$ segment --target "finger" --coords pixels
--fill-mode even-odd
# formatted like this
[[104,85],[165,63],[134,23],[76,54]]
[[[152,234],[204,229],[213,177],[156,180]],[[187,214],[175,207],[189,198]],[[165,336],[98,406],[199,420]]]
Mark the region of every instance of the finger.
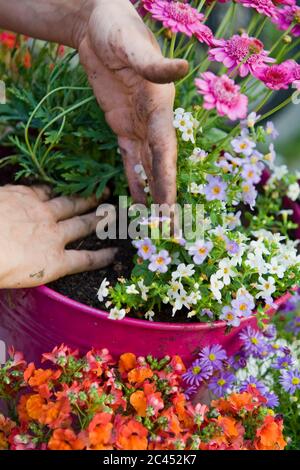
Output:
[[96,251],[86,251],[82,250],[78,251],[74,250],[66,250],[63,260],[64,266],[64,275],[74,274],[82,272],[90,271],[100,269],[109,265],[113,262],[117,252],[118,252],[118,248],[109,248]]
[[78,216],[68,220],[59,222],[58,225],[61,232],[64,243],[67,244],[72,242],[86,237],[91,234],[95,232],[99,219],[94,212],[93,214],[89,214],[82,216]]
[[[56,220],[60,221],[68,219],[77,215],[82,214],[95,208],[99,203],[95,195],[88,198],[76,197],[66,197],[64,196],[53,199],[46,203],[48,207],[54,216]],[[106,198],[108,194],[108,189],[103,196]]]
[[84,215],[85,216],[78,216],[68,220],[59,222],[58,224],[61,235],[63,240],[65,244],[67,244],[85,237],[95,232],[96,230],[100,232],[106,227],[106,225],[114,223],[116,219],[116,213],[113,207],[107,209],[108,215],[102,219],[96,215],[96,213]]
[[141,163],[141,143],[137,140],[133,140],[126,138],[119,138],[119,144],[123,161],[124,166],[128,181],[130,192],[134,202],[139,203],[146,204],[146,194],[144,191],[144,186],[143,182],[140,177],[135,170],[135,166]]
[[32,186],[31,188],[39,199],[43,202],[44,202],[48,201],[51,197],[51,195],[52,191],[50,187],[46,185],[40,185],[36,186]]
[[170,94],[169,100],[169,105],[164,98],[165,104],[151,114],[148,125],[148,141],[152,157],[152,179],[150,180],[150,188],[154,201],[158,204],[163,204],[165,203],[170,205],[176,203],[176,186],[177,164],[177,146],[176,133],[173,124],[173,99]]
[[137,73],[147,80],[152,82],[161,84],[173,82],[183,77],[188,73],[189,65],[187,61],[182,59],[170,59],[163,57],[160,49],[152,33],[146,29],[138,35],[136,41],[128,41],[126,44],[126,50],[129,61],[131,65]]

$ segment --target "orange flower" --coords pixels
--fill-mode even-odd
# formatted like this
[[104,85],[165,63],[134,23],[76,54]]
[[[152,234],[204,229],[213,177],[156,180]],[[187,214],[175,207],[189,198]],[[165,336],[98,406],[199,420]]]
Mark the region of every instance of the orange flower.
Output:
[[167,431],[172,433],[176,436],[180,435],[182,431],[179,420],[175,413],[173,409],[169,408],[168,410],[164,410],[161,416],[167,418],[168,422],[167,429]]
[[212,407],[217,408],[221,412],[227,413],[230,412],[235,414],[244,409],[244,410],[251,411],[259,406],[261,404],[256,400],[254,400],[253,394],[246,392],[241,393],[233,393],[226,399],[222,398],[218,400],[212,402]]
[[40,395],[36,394],[29,396],[27,401],[26,402],[26,411],[30,419],[37,420],[41,418],[43,411],[43,406],[45,405],[45,401]]
[[147,438],[148,434],[148,430],[140,423],[133,419],[129,419],[129,421],[124,422],[119,428],[118,430],[116,442],[118,448],[122,450],[147,450],[148,442]]
[[170,365],[176,373],[181,375],[182,374],[186,371],[186,368],[180,356],[175,355],[177,356],[173,356],[171,361],[170,364]]
[[153,374],[153,371],[149,368],[151,367],[142,366],[144,367],[135,368],[130,371],[128,375],[128,379],[130,383],[140,383],[144,382],[147,378],[152,378]]
[[55,402],[49,402],[43,406],[42,413],[39,418],[39,422],[42,424],[47,425],[51,428],[55,428],[63,425],[61,424],[66,424],[71,412],[71,407],[69,401],[67,397],[63,397]]
[[120,356],[120,357],[118,366],[121,373],[126,372],[128,372],[135,368],[137,364],[136,357],[134,354],[130,353],[126,353]]
[[16,426],[16,424],[8,418],[5,418],[1,413],[0,415],[0,450],[4,450],[8,449],[9,445],[8,437],[12,431]]
[[31,362],[27,368],[24,373],[24,380],[29,383],[30,386],[34,388],[35,387],[39,387],[43,385],[48,383],[51,380],[56,380],[60,377],[61,373],[61,371],[60,370],[54,371],[51,369],[35,369],[35,367]]
[[145,417],[146,415],[147,404],[147,400],[144,392],[139,390],[135,392],[130,396],[130,403],[136,411],[138,415],[138,416]]
[[258,450],[283,450],[287,444],[283,436],[283,424],[281,420],[277,420],[270,416],[266,416],[263,425],[258,429],[256,433],[255,448]]
[[88,433],[90,445],[90,449],[97,450],[109,450],[113,447],[109,444],[112,437],[113,424],[112,423],[112,414],[103,412],[104,413],[99,413],[95,415],[93,419],[90,423],[88,429]]
[[54,431],[48,443],[48,449],[51,450],[67,451],[72,450],[83,450],[85,446],[84,441],[78,437],[76,435],[71,429],[59,429],[54,430]]
[[2,32],[0,35],[0,42],[7,47],[7,48],[12,49],[15,47],[17,47],[16,40],[16,34],[8,32]]
[[189,428],[187,427],[192,427],[193,423],[193,420],[191,415],[187,412],[186,405],[186,399],[184,394],[183,393],[175,396],[174,400],[173,398],[173,403],[175,407],[175,409],[180,421],[183,423],[184,427]]
[[32,65],[31,56],[30,52],[27,50],[24,55],[23,60],[23,64],[26,69],[32,68],[31,67]]
[[225,416],[219,416],[216,421],[218,425],[219,426],[220,426],[226,436],[230,439],[234,439],[244,433],[244,429],[234,418]]
[[34,396],[32,395],[22,395],[17,406],[18,416],[21,423],[30,421],[31,418],[30,417],[27,411],[27,403],[30,397]]

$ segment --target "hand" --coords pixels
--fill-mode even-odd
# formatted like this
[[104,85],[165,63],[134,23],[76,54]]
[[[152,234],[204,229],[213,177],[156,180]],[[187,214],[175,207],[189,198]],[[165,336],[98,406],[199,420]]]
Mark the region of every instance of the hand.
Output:
[[174,85],[169,83],[185,75],[188,70],[188,63],[183,60],[172,60],[163,58],[159,46],[151,32],[146,27],[129,0],[96,0],[84,28],[80,28],[80,38],[76,41],[81,61],[85,68],[97,99],[106,116],[107,121],[117,135],[132,196],[135,201],[144,203],[146,198],[143,186],[134,170],[135,165],[142,163],[146,172],[151,192],[156,203],[174,204],[176,199],[176,171],[177,149],[176,136],[173,123]]
[[[58,197],[54,199],[50,199],[49,187],[4,186],[0,188],[0,288],[11,288],[32,287],[50,282],[66,275],[85,271],[98,269],[111,263],[116,253],[116,247],[93,252],[87,251],[66,250],[65,246],[69,243],[86,236],[95,231],[96,225],[101,223],[94,213],[78,216],[94,209],[100,203],[93,197],[87,199],[72,197]],[[115,215],[111,212],[111,221]]]

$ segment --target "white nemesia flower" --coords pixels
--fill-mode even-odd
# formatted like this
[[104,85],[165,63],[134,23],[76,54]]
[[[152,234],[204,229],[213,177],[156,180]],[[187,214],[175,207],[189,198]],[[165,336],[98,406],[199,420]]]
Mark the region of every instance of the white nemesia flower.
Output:
[[155,313],[151,310],[150,310],[146,312],[145,315],[145,319],[150,320],[148,321],[153,321],[153,319],[155,315]]
[[296,182],[290,185],[289,186],[287,191],[287,195],[292,201],[296,201],[298,198],[300,194],[300,187],[298,183]]
[[194,268],[192,264],[186,265],[184,263],[180,263],[182,264],[179,264],[176,270],[172,274],[172,279],[177,280],[175,279],[180,279],[183,277],[191,277],[193,276],[195,272]]
[[197,163],[202,162],[205,160],[208,155],[208,153],[201,149],[196,147],[196,149],[195,147],[192,154],[189,158],[189,160],[193,162],[193,163]]
[[105,298],[108,296],[109,292],[108,286],[111,284],[107,281],[107,278],[104,278],[97,293],[97,295],[99,302],[103,302],[104,298]]
[[215,275],[217,279],[222,279],[224,285],[229,285],[231,281],[231,278],[236,276],[238,274],[237,273],[233,268],[235,264],[233,261],[228,258],[223,258],[219,263],[219,269],[216,273]]
[[267,273],[267,270],[266,263],[263,258],[260,254],[250,253],[248,253],[247,258],[245,262],[245,264],[256,271],[261,275]]
[[282,279],[284,276],[286,269],[285,265],[281,263],[280,262],[279,258],[275,257],[271,259],[271,262],[266,265],[267,269],[267,273],[268,272],[273,275],[277,275],[279,279]]
[[210,289],[213,294],[214,298],[220,303],[222,298],[221,291],[224,286],[224,283],[219,280],[216,276],[215,274],[210,277]]
[[257,290],[261,291],[256,295],[256,298],[264,298],[264,299],[272,297],[272,295],[276,290],[275,279],[271,276],[269,276],[267,280],[261,277],[259,279],[259,284],[256,285]]
[[134,284],[131,285],[126,287],[126,293],[129,294],[137,294],[138,296],[139,292]]
[[109,316],[108,318],[112,320],[122,320],[126,316],[126,312],[125,309],[119,309],[115,307],[110,310]]
[[146,301],[148,300],[148,296],[147,295],[150,289],[148,288],[150,287],[145,286],[144,281],[143,279],[140,279],[137,283],[139,290],[140,288],[141,296],[142,300]]

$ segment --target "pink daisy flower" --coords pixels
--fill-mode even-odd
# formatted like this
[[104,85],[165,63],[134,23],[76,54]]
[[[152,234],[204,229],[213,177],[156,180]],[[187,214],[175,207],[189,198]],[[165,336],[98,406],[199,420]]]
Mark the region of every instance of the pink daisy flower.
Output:
[[291,25],[294,22],[298,23],[291,29],[291,34],[297,37],[300,36],[300,7],[296,5],[291,5],[277,10],[276,16],[271,20],[276,24],[280,30],[287,30]]
[[275,62],[275,59],[268,57],[268,51],[264,50],[263,42],[253,37],[249,37],[245,32],[241,36],[235,35],[228,39],[214,40],[217,47],[213,48],[209,51],[209,59],[221,62],[231,71],[241,64],[238,70],[239,75],[243,77],[247,76],[249,72],[252,74],[256,67],[263,65],[266,62]]
[[255,77],[262,81],[265,85],[267,87],[274,90],[287,89],[294,80],[294,64],[292,60],[288,60],[280,64],[277,64],[270,66],[265,65],[257,68],[255,71]]
[[238,0],[236,1],[244,6],[244,7],[249,8],[254,8],[257,12],[265,15],[269,17],[274,17],[276,13],[276,8],[272,0]]
[[242,119],[246,117],[247,111],[248,99],[246,95],[240,93],[240,87],[231,79],[227,76],[223,74],[220,78],[211,72],[206,72],[201,74],[201,78],[194,80],[198,89],[198,93],[204,96],[204,103],[203,107],[208,110],[215,108],[220,116],[227,116],[231,120]]
[[194,35],[202,42],[211,43],[213,36],[209,28],[201,23],[205,16],[199,12],[188,4],[177,1],[158,0],[152,1],[147,0],[144,5],[147,10],[151,13],[153,17],[163,23],[164,27],[168,28],[175,33],[180,32],[190,36]]

